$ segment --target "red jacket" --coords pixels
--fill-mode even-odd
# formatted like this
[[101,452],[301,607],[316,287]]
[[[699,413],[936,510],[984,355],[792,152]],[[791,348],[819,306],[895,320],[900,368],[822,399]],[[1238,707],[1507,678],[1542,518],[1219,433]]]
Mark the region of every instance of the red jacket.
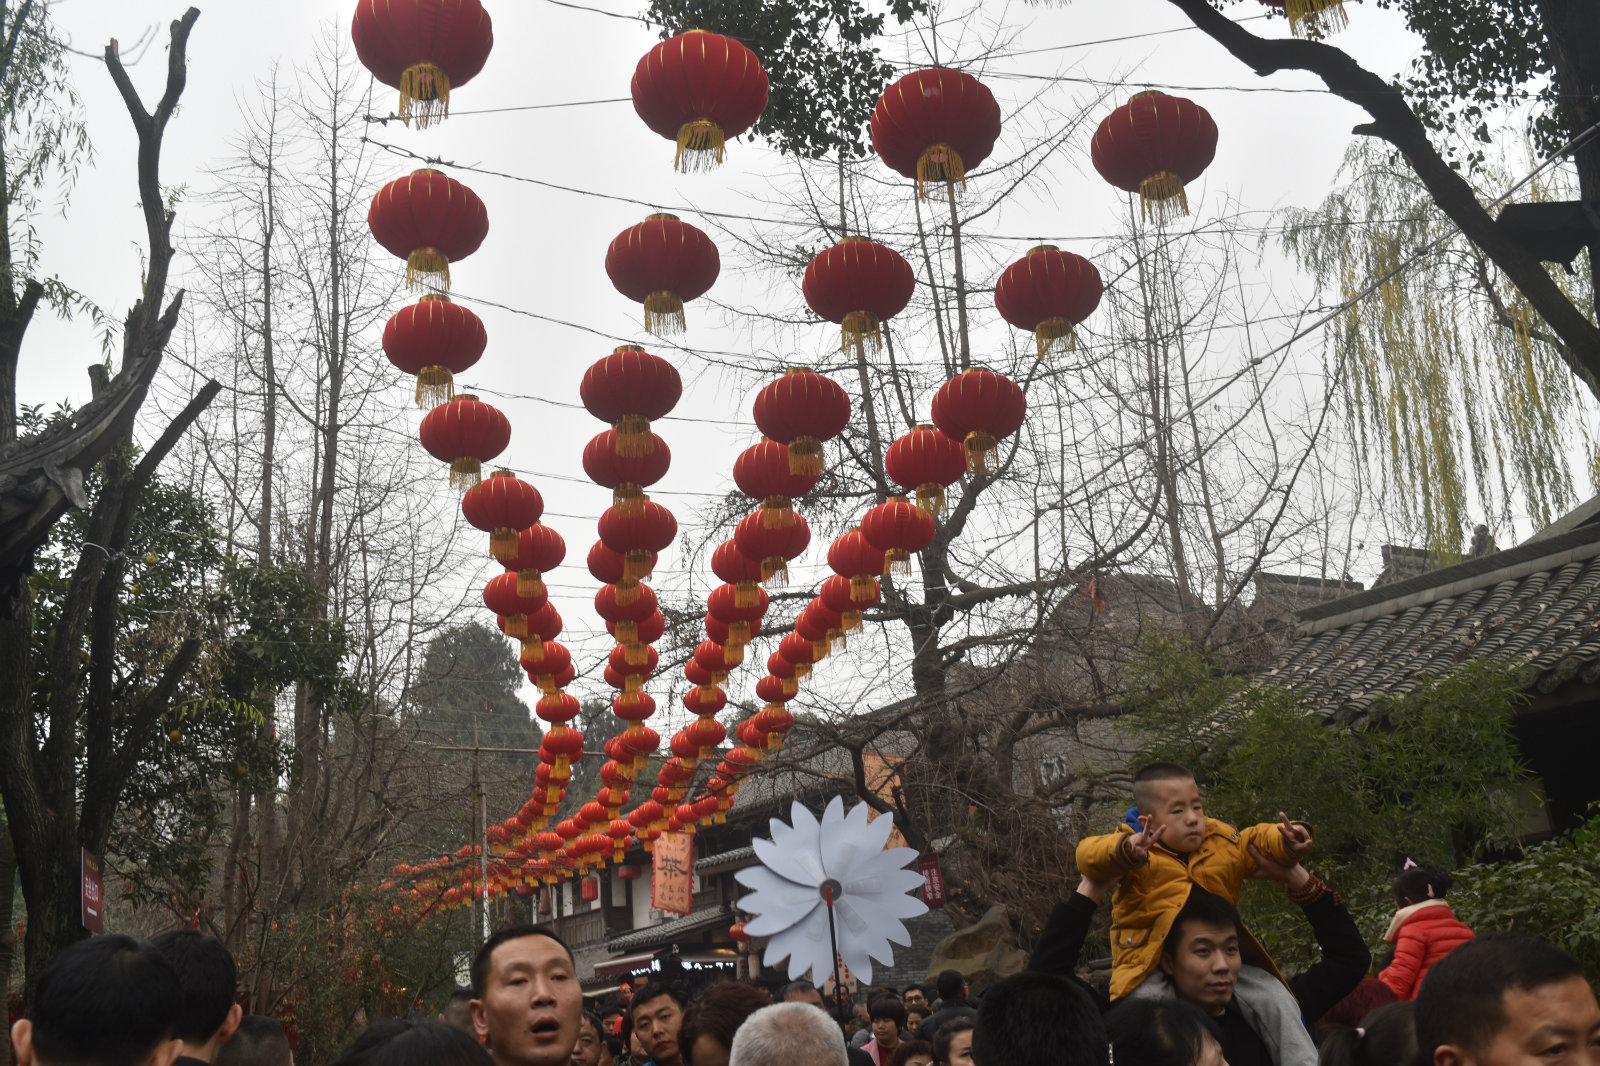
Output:
[[1401,1000],[1413,999],[1429,968],[1452,950],[1474,937],[1473,930],[1457,919],[1444,900],[1430,900],[1401,909],[1397,912],[1384,938],[1396,946],[1393,960],[1378,976]]

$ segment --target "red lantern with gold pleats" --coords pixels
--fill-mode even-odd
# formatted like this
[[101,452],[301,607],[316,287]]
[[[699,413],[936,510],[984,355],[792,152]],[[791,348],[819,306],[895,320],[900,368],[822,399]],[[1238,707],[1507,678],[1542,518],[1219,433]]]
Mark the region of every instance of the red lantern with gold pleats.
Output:
[[736,585],[735,603],[740,606],[747,606],[757,602],[764,596],[759,586],[762,579],[760,560],[750,558],[741,551],[733,539],[722,543],[713,551],[711,563],[713,572],[721,581]]
[[910,556],[927,547],[936,534],[936,525],[931,514],[902,497],[890,497],[889,500],[870,509],[864,514],[860,529],[867,541],[885,553],[885,574],[892,573],[907,574],[911,573]]
[[610,621],[605,622],[607,630],[618,642],[629,646],[629,652],[636,655],[635,662],[644,662],[648,651],[647,646],[659,641],[665,632],[665,619],[659,609],[652,614],[641,620],[634,622],[628,620]]
[[450,284],[450,265],[477,251],[488,231],[487,212],[481,200],[465,185],[435,170],[423,169],[385,184],[374,197],[369,208],[368,225],[377,243],[406,262],[406,285],[411,289],[430,282],[436,291],[447,291]]
[[851,581],[851,600],[857,604],[868,605],[876,602],[880,593],[877,579],[885,570],[884,552],[870,543],[857,526],[834,540],[827,554],[828,565],[836,574]]
[[790,696],[797,694],[799,677],[796,672],[796,664],[782,656],[779,652],[775,651],[768,656],[767,667],[769,675],[778,677],[782,684],[784,692]]
[[707,597],[708,614],[729,627],[729,642],[741,646],[749,642],[753,635],[751,627],[752,623],[759,623],[768,608],[769,598],[763,590],[755,604],[740,604],[737,585],[724,583],[711,591]]
[[1162,224],[1189,212],[1185,187],[1199,177],[1214,158],[1219,130],[1207,111],[1193,101],[1154,90],[1135,94],[1129,102],[1117,108],[1101,122],[1091,142],[1091,161],[1104,179],[1114,186],[1140,195],[1142,216]]
[[616,508],[607,508],[598,519],[598,530],[601,541],[609,548],[624,555],[624,578],[635,580],[648,576],[659,552],[672,544],[677,535],[677,522],[669,510],[651,500],[644,500],[635,514],[624,514]]
[[580,398],[586,409],[599,420],[611,424],[617,435],[614,441],[619,456],[648,455],[659,439],[651,433],[651,423],[669,414],[680,398],[682,389],[681,377],[670,363],[636,345],[622,345],[587,369],[580,383]]
[[542,659],[529,670],[530,680],[544,692],[552,692],[561,687],[555,682],[559,675],[573,666],[570,650],[556,640],[547,640],[542,642]]
[[967,467],[965,452],[960,442],[953,440],[932,426],[919,425],[892,443],[885,453],[884,462],[887,475],[909,492],[914,492],[919,505],[932,514],[941,514],[945,509],[945,489],[960,479]]
[[733,471],[735,483],[744,494],[760,501],[764,521],[771,527],[789,527],[794,525],[793,499],[812,490],[820,474],[792,471],[787,444],[764,439],[740,453],[735,461]]
[[581,708],[578,700],[569,693],[556,693],[543,696],[537,701],[535,711],[541,720],[554,724],[565,724],[577,716]]
[[770,704],[757,713],[756,719],[758,726],[766,734],[769,751],[781,748],[784,735],[792,728],[794,721],[792,714],[785,708],[776,704]]
[[814,651],[813,661],[820,661],[830,654],[834,646],[834,636],[824,618],[809,611],[802,611],[795,619],[794,633],[812,642]]
[[518,589],[520,593],[530,595],[543,590],[543,574],[559,566],[565,557],[565,542],[555,530],[540,523],[534,523],[518,532],[514,551],[500,562],[509,571],[515,571],[518,576]]
[[385,327],[382,344],[389,361],[400,370],[417,378],[415,399],[419,407],[430,408],[452,398],[454,378],[477,363],[486,348],[487,336],[481,319],[465,307],[452,303],[444,294],[425,294],[419,303],[403,308],[389,319]]
[[480,481],[482,464],[496,458],[509,444],[511,432],[509,421],[500,411],[469,394],[465,394],[435,408],[422,418],[418,435],[425,449],[438,460],[451,464],[450,485],[463,491]]
[[651,130],[677,144],[673,166],[683,173],[711,168],[723,162],[725,142],[752,127],[768,103],[768,78],[755,54],[735,39],[700,30],[691,30],[655,45],[638,63],[630,86],[635,111]]
[[628,299],[643,305],[645,329],[661,337],[685,331],[684,305],[711,289],[720,271],[720,258],[714,243],[702,231],[667,213],[650,214],[645,221],[623,231],[609,244],[604,267],[615,288]]
[[518,590],[517,576],[513,573],[506,572],[489,579],[482,591],[482,599],[487,608],[505,617],[505,625],[503,629],[507,636],[520,639],[527,635],[527,618],[541,609],[547,602],[547,595],[542,591],[534,595],[521,595]]
[[1341,0],[1261,0],[1265,5],[1285,11],[1289,21],[1292,34],[1298,37],[1321,38],[1344,29],[1348,24],[1348,17]]
[[461,506],[464,517],[474,527],[491,534],[490,555],[502,563],[516,554],[518,532],[539,522],[543,512],[542,496],[534,486],[518,478],[510,470],[497,470],[487,479],[469,488],[462,498]]
[[698,644],[693,657],[695,662],[712,675],[714,684],[719,684],[726,679],[728,673],[742,664],[744,657],[743,649],[736,649],[707,640]]
[[685,664],[683,672],[686,679],[692,684],[698,686],[715,685],[717,681],[713,673],[692,656]]
[[[727,623],[708,613],[704,619],[704,628],[708,638],[714,642],[736,648],[743,648],[761,632],[761,621],[756,619],[741,623]],[[735,632],[734,626],[741,627]]]
[[820,475],[823,469],[822,443],[838,435],[849,422],[851,407],[849,397],[837,383],[806,368],[788,368],[782,377],[762,388],[755,398],[752,409],[755,423],[764,436],[789,446],[790,469],[795,472]]
[[594,604],[596,614],[609,623],[628,621],[636,624],[657,611],[657,598],[653,590],[647,585],[639,585],[625,603],[619,595],[617,585],[605,584],[595,593]]
[[621,687],[623,692],[639,692],[643,687],[643,682],[652,675],[658,663],[658,656],[654,649],[647,646],[647,660],[642,663],[628,663],[627,647],[619,644],[614,647],[608,657],[608,666],[622,676],[624,683]]
[[350,30],[358,59],[377,80],[399,90],[398,116],[403,123],[422,129],[448,116],[450,94],[481,71],[493,46],[492,21],[478,0],[359,0]]
[[[554,605],[547,602],[544,606],[526,616],[525,634],[522,638],[521,663],[525,669],[531,669],[536,665],[542,665],[545,652],[545,642],[555,640],[562,632],[562,620]],[[502,632],[506,632],[504,616],[496,616]]]
[[767,526],[763,512],[758,510],[746,516],[735,529],[734,543],[748,558],[759,561],[763,582],[787,583],[788,563],[803,553],[810,540],[809,527],[802,515],[794,514],[794,523],[791,527]]
[[794,697],[795,693],[787,691],[783,679],[769,673],[758,680],[754,690],[756,697],[767,703],[783,703]]
[[861,357],[868,342],[875,348],[881,346],[881,324],[903,310],[913,294],[916,276],[902,255],[883,245],[863,237],[848,237],[812,258],[803,276],[802,291],[808,305],[819,317],[841,325],[841,350],[855,349]]
[[998,442],[1008,437],[1020,427],[1026,416],[1026,399],[1020,387],[1004,375],[982,368],[973,368],[946,382],[936,393],[931,406],[932,419],[939,430],[965,447],[969,472],[976,474],[989,473],[998,469]]
[[966,176],[989,156],[1001,131],[1001,111],[991,92],[974,77],[949,68],[931,68],[910,73],[889,86],[877,102],[870,123],[873,146],[886,165],[902,175],[915,180],[919,196],[926,197],[928,183],[944,182],[949,196],[954,198],[956,182],[964,188]]
[[[708,687],[703,686],[691,689],[686,693],[683,701],[686,708],[692,713],[700,717],[701,721],[714,720],[710,718],[727,706],[727,698],[725,692],[717,686]],[[691,723],[689,729],[693,731],[695,723]],[[720,743],[721,737],[715,742]],[[706,745],[701,744],[702,749]]]
[[862,612],[879,602],[881,590],[876,578],[871,579],[870,594],[858,599],[852,578],[836,574],[824,580],[819,589],[819,596],[829,609],[840,614],[846,633],[862,627]]
[[797,633],[790,633],[783,638],[776,653],[793,666],[794,677],[799,680],[809,676],[811,671],[811,664],[816,661],[815,649],[812,641]]
[[1015,328],[1034,332],[1038,356],[1043,359],[1053,351],[1074,348],[1076,342],[1073,327],[1087,318],[1097,307],[1103,294],[1103,285],[1099,272],[1089,260],[1051,245],[1038,245],[1002,273],[994,289],[997,313]]
[[592,439],[585,447],[581,458],[585,472],[595,484],[613,490],[613,506],[626,515],[638,515],[645,499],[644,489],[664,476],[670,466],[671,454],[664,441],[652,433],[652,445],[644,454],[624,455],[617,450],[616,442],[618,435],[615,430],[606,430]]

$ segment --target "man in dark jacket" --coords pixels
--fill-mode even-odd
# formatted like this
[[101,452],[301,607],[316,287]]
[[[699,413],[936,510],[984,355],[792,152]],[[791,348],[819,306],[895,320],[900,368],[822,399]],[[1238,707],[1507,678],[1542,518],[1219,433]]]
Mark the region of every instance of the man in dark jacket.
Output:
[[936,987],[939,998],[939,1009],[922,1022],[915,1032],[915,1039],[932,1043],[943,1024],[958,1018],[976,1019],[977,1011],[968,1000],[968,990],[964,975],[959,970],[947,969],[937,974]]
[[[1288,981],[1306,1022],[1312,1023],[1356,987],[1370,966],[1371,954],[1340,896],[1299,864],[1289,867],[1272,862],[1252,849],[1258,863],[1257,878],[1279,881],[1305,914],[1322,953],[1322,960]],[[1074,970],[1095,911],[1115,882],[1093,882],[1085,877],[1072,897],[1055,907],[1038,942],[1028,969],[1075,978]],[[1176,993],[1216,1017],[1224,1034],[1223,1051],[1230,1066],[1279,1065],[1262,1034],[1256,1033],[1233,1006],[1229,976],[1218,973],[1212,981],[1175,979]],[[1175,923],[1168,939],[1176,956],[1191,937]],[[1184,962],[1179,958],[1173,968],[1183,970]],[[1222,996],[1224,1003],[1208,1001]]]

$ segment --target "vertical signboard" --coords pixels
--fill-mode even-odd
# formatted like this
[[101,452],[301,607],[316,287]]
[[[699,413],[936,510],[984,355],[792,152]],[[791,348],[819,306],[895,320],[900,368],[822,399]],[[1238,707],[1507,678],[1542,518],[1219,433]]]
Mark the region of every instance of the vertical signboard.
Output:
[[918,860],[918,870],[923,879],[922,892],[923,900],[930,909],[942,908],[945,904],[946,897],[941,868],[936,854],[927,853],[920,856]]
[[682,915],[691,914],[693,903],[693,837],[689,834],[668,832],[662,834],[653,844],[652,907],[660,911]]
[[102,861],[99,856],[81,848],[80,873],[80,906],[82,927],[95,934],[104,933],[103,897],[104,887]]

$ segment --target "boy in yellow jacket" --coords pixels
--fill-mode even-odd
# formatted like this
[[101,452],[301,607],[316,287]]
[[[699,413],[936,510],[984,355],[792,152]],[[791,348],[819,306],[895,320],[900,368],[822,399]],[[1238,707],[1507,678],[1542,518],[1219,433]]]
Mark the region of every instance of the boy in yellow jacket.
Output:
[[[1112,930],[1113,975],[1109,993],[1114,1000],[1132,993],[1159,965],[1165,940],[1193,885],[1237,903],[1243,882],[1257,867],[1248,849],[1252,844],[1273,861],[1292,866],[1300,861],[1314,842],[1310,828],[1280,813],[1280,823],[1261,823],[1241,831],[1204,815],[1203,801],[1193,774],[1175,763],[1154,763],[1139,770],[1132,779],[1137,819],[1120,825],[1115,833],[1083,839],[1075,852],[1080,873],[1098,880],[1122,879],[1113,899]],[[1245,962],[1262,967],[1281,979],[1266,952],[1242,929],[1241,950]]]

